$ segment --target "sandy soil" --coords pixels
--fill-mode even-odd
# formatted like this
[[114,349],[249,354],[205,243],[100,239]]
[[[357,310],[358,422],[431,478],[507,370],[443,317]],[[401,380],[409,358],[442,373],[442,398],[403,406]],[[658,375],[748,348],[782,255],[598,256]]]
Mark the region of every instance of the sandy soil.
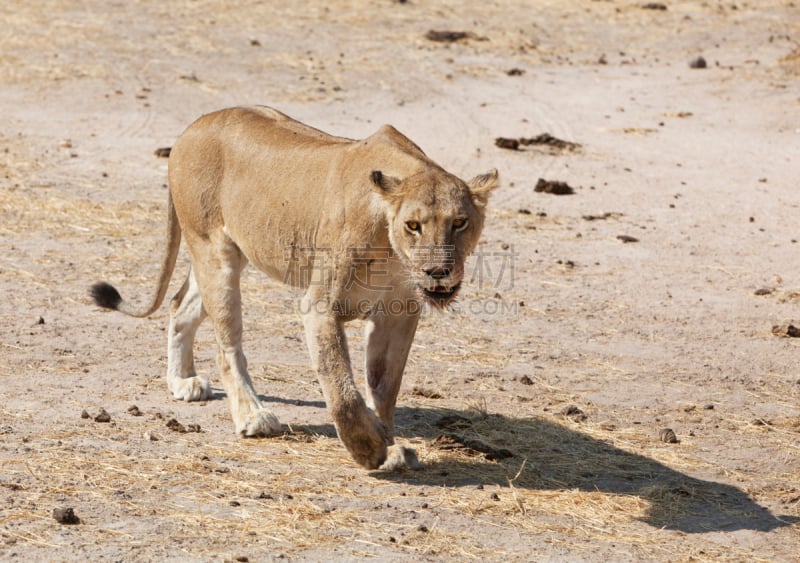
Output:
[[[361,2],[334,0],[305,7],[285,2],[127,2],[11,0],[1,3],[0,64],[0,555],[3,560],[396,560],[796,560],[800,551],[800,339],[773,334],[773,327],[799,321],[800,277],[797,180],[800,175],[800,6],[791,0],[667,2],[665,11],[635,1]],[[399,400],[398,431],[419,453],[425,469],[412,473],[367,472],[355,466],[337,440],[307,360],[294,294],[254,270],[245,277],[246,349],[257,388],[287,428],[285,437],[236,441],[223,396],[201,405],[171,401],[164,382],[166,310],[141,321],[96,309],[86,297],[87,284],[106,278],[131,297],[149,294],[163,237],[166,160],[153,156],[199,115],[228,105],[266,103],[331,133],[360,138],[391,122],[446,168],[466,178],[496,166],[503,176],[457,312],[423,317]],[[545,132],[582,145],[573,151],[530,145],[515,151],[495,147],[495,137],[528,138]],[[213,339],[206,326],[198,342],[199,368],[215,379]],[[533,190],[539,178],[569,183],[575,194],[561,196]],[[430,29],[470,32],[456,43],[427,40]],[[59,523],[52,511],[71,507],[80,524]],[[357,359],[364,354],[359,325],[349,332]],[[664,428],[675,431],[677,444],[660,440]],[[707,68],[689,67],[701,55]],[[94,421],[104,408],[110,421]]]

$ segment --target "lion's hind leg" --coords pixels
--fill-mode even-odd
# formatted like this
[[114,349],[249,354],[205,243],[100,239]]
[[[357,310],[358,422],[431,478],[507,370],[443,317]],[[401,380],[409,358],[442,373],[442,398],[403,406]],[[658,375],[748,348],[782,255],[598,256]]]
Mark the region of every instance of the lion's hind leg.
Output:
[[240,286],[240,274],[248,262],[237,246],[223,232],[217,232],[206,240],[188,240],[193,261],[193,268],[202,298],[202,306],[213,322],[218,347],[217,360],[223,384],[229,403],[236,433],[243,437],[266,436],[282,433],[282,427],[275,415],[261,405],[247,370],[247,362],[242,349],[242,316]]
[[193,344],[198,327],[206,316],[194,274],[191,270],[183,285],[171,301],[168,334],[167,384],[170,391],[175,399],[190,401],[201,401],[211,397],[211,389],[207,379],[196,374],[194,364]]

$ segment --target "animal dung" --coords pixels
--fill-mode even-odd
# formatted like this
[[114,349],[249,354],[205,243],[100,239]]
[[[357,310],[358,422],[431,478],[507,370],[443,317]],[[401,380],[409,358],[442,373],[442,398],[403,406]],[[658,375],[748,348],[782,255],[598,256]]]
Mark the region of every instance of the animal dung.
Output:
[[772,330],[773,335],[783,337],[800,337],[800,328],[792,324],[787,324],[783,325],[773,325]]
[[561,181],[552,181],[539,178],[533,191],[540,193],[546,193],[556,195],[567,195],[574,194],[575,190],[565,182]]
[[517,139],[509,138],[499,137],[495,139],[495,144],[497,147],[509,150],[518,150],[520,144]]
[[518,150],[524,146],[542,146],[551,150],[551,154],[558,154],[564,152],[574,152],[582,149],[580,144],[560,139],[546,132],[532,137],[525,137],[515,138],[499,137],[495,138],[495,145],[500,148],[511,150]]
[[680,443],[674,431],[670,428],[664,428],[659,431],[659,439],[663,442],[671,444]]
[[199,424],[192,423],[187,425],[184,425],[174,418],[172,418],[166,423],[166,427],[171,430],[180,433],[199,433],[201,429]]

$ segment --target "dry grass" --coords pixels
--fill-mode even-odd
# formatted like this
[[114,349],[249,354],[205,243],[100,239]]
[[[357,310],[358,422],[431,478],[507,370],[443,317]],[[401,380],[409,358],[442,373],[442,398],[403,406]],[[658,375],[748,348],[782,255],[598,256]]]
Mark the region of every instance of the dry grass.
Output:
[[[56,549],[60,541],[49,512],[65,503],[74,506],[83,523],[76,528],[73,549],[90,551],[92,543],[113,540],[120,553],[131,552],[160,537],[170,536],[193,557],[231,557],[263,553],[292,555],[338,548],[355,557],[378,553],[412,554],[451,558],[514,558],[490,541],[474,542],[457,522],[488,531],[495,528],[525,537],[548,533],[578,550],[605,544],[626,545],[645,557],[688,559],[689,552],[655,540],[664,528],[682,536],[716,529],[778,525],[737,488],[689,477],[710,467],[666,447],[648,446],[644,436],[628,436],[630,448],[616,448],[611,433],[547,419],[510,419],[501,415],[411,407],[406,410],[422,415],[420,422],[404,431],[429,438],[413,441],[426,468],[420,472],[366,474],[352,467],[337,439],[296,429],[282,438],[260,441],[209,441],[204,434],[175,434],[153,412],[137,417],[119,413],[109,425],[86,420],[60,423],[49,435],[22,437],[31,417],[3,415],[17,431],[3,449],[1,490],[8,503],[2,518],[0,532],[7,546]],[[431,443],[440,415],[462,416],[458,435],[511,449],[515,457],[493,463],[464,449],[440,451]],[[705,550],[703,560],[748,558],[747,549]],[[792,487],[800,486],[795,475]]]

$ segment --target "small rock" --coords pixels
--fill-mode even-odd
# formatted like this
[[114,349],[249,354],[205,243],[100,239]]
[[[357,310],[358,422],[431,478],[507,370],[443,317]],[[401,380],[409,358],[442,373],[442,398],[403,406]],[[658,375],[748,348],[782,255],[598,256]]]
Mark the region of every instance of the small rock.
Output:
[[772,288],[767,287],[763,287],[754,291],[754,295],[759,296],[763,296],[772,294],[775,290]]
[[528,375],[522,375],[524,376],[520,377],[519,382],[524,385],[533,385],[533,381],[531,379]]
[[524,70],[517,68],[513,68],[505,72],[509,76],[520,76],[524,74],[525,72]]
[[142,414],[140,410],[137,405],[133,405],[127,409],[127,412],[133,416],[142,416]]
[[668,7],[664,4],[659,2],[650,2],[643,5],[642,6],[643,9],[655,10],[662,11],[666,11]]
[[665,428],[659,431],[659,439],[663,442],[672,444],[679,443],[675,433],[671,428]]
[[45,319],[41,316],[39,316],[36,323],[38,325],[44,325],[45,323]]
[[618,235],[616,238],[624,243],[634,243],[639,242],[639,239],[635,237],[628,235]]
[[75,513],[73,508],[55,508],[52,514],[54,519],[58,522],[62,524],[69,525],[75,525],[80,523],[80,519]]
[[111,420],[111,416],[106,411],[106,410],[101,408],[100,412],[95,418],[94,416],[94,421],[98,423],[109,423]]
[[689,63],[689,67],[695,69],[703,69],[707,68],[707,62],[701,55],[692,59]]
[[80,415],[82,419],[87,419],[91,418],[90,414],[84,409],[83,411],[82,409],[81,415]]
[[170,155],[171,151],[171,147],[160,147],[162,148],[157,148],[154,152],[155,156],[161,158],[168,158]]

